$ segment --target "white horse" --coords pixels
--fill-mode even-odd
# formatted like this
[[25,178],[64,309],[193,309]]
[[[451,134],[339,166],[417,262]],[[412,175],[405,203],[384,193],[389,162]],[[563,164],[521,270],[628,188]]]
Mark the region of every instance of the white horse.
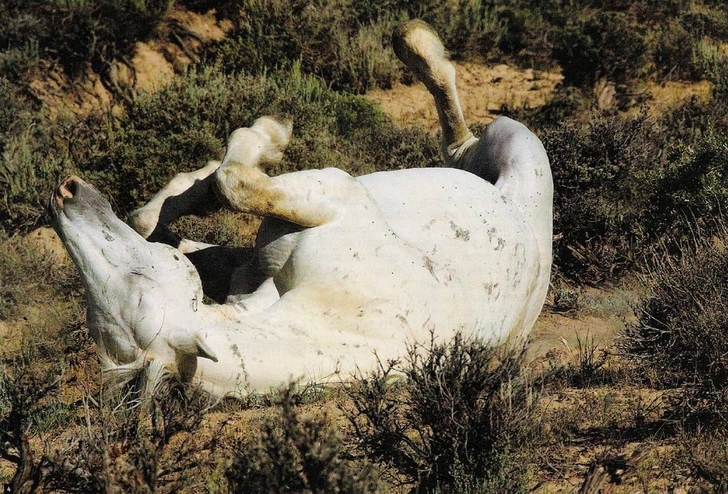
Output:
[[[347,378],[358,368],[365,371],[381,360],[401,357],[409,344],[453,337],[456,332],[492,343],[522,343],[540,312],[550,280],[553,184],[548,159],[540,142],[524,125],[503,117],[491,123],[478,141],[464,123],[455,88],[455,73],[436,34],[425,24],[416,20],[402,25],[394,35],[395,52],[433,94],[443,130],[443,152],[449,168],[400,170],[355,177],[335,168],[294,172],[270,178],[264,171],[266,164],[279,160],[291,134],[291,125],[266,116],[231,134],[225,158],[195,172],[180,175],[131,218],[135,231],[117,218],[101,194],[77,177],[68,177],[52,195],[49,207],[55,227],[82,275],[88,299],[88,325],[107,371],[123,371],[149,367],[152,381],[169,371],[217,396],[242,396],[252,391],[267,391],[294,378],[313,383]],[[264,217],[254,251],[236,251],[173,238],[166,226],[183,214],[211,212],[222,206]],[[203,282],[223,304],[203,304]],[[170,241],[178,248],[144,239]]]

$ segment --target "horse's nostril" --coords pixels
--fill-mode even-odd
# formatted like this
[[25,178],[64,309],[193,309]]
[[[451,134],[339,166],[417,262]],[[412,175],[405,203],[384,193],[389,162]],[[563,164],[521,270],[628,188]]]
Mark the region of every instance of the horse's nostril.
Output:
[[71,198],[75,196],[77,191],[78,185],[80,179],[74,176],[70,176],[63,181],[59,188],[59,193],[62,197],[67,198]]
[[62,207],[64,200],[73,198],[77,194],[79,185],[84,182],[79,177],[75,176],[69,176],[59,185],[55,193],[55,201],[57,207]]
[[69,176],[61,183],[59,187],[57,192],[59,196],[65,199],[69,199],[74,197],[77,193],[79,185],[84,182],[78,177],[76,176]]

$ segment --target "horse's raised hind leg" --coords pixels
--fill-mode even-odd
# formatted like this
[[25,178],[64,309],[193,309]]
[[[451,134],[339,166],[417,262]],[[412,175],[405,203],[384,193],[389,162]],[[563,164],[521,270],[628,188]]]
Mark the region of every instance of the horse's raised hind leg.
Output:
[[465,122],[457,94],[455,68],[446,55],[445,48],[435,31],[423,21],[415,20],[400,24],[393,35],[393,47],[396,55],[425,85],[434,98],[443,134],[442,151],[447,164],[453,166],[463,153],[475,140]]
[[[188,173],[179,173],[145,205],[131,213],[128,219],[131,226],[147,240],[171,244],[184,252],[193,252],[209,246],[177,237],[168,227],[181,217],[188,215],[205,216],[218,210],[225,205],[216,194],[215,173],[222,163],[218,161],[212,161],[202,168]],[[262,117],[257,120],[251,128],[239,129],[234,133],[244,137],[230,140],[225,160],[232,156],[239,160],[255,166],[260,162],[279,162],[283,152],[289,141],[291,133],[290,123],[281,123],[270,117]]]

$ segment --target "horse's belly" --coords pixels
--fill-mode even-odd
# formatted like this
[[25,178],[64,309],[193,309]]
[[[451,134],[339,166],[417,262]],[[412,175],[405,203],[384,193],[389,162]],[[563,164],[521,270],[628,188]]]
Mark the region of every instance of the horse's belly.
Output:
[[473,307],[472,321],[475,333],[485,340],[502,341],[513,330],[520,330],[527,302],[535,287],[539,272],[539,260],[536,239],[519,210],[491,184],[467,172],[446,168],[442,169],[418,169],[376,174],[360,178],[381,210],[387,222],[399,237],[426,254],[433,264],[435,274],[445,283],[455,277],[467,295],[469,306]]

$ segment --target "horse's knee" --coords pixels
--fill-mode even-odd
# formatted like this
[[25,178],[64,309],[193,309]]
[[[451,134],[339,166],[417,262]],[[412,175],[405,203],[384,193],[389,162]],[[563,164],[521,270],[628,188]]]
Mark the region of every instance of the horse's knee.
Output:
[[282,159],[283,153],[290,140],[292,129],[292,122],[279,120],[269,116],[258,118],[250,128],[238,128],[230,135],[225,156],[223,160],[223,165],[233,162],[248,166],[258,166],[265,163],[275,163]]

